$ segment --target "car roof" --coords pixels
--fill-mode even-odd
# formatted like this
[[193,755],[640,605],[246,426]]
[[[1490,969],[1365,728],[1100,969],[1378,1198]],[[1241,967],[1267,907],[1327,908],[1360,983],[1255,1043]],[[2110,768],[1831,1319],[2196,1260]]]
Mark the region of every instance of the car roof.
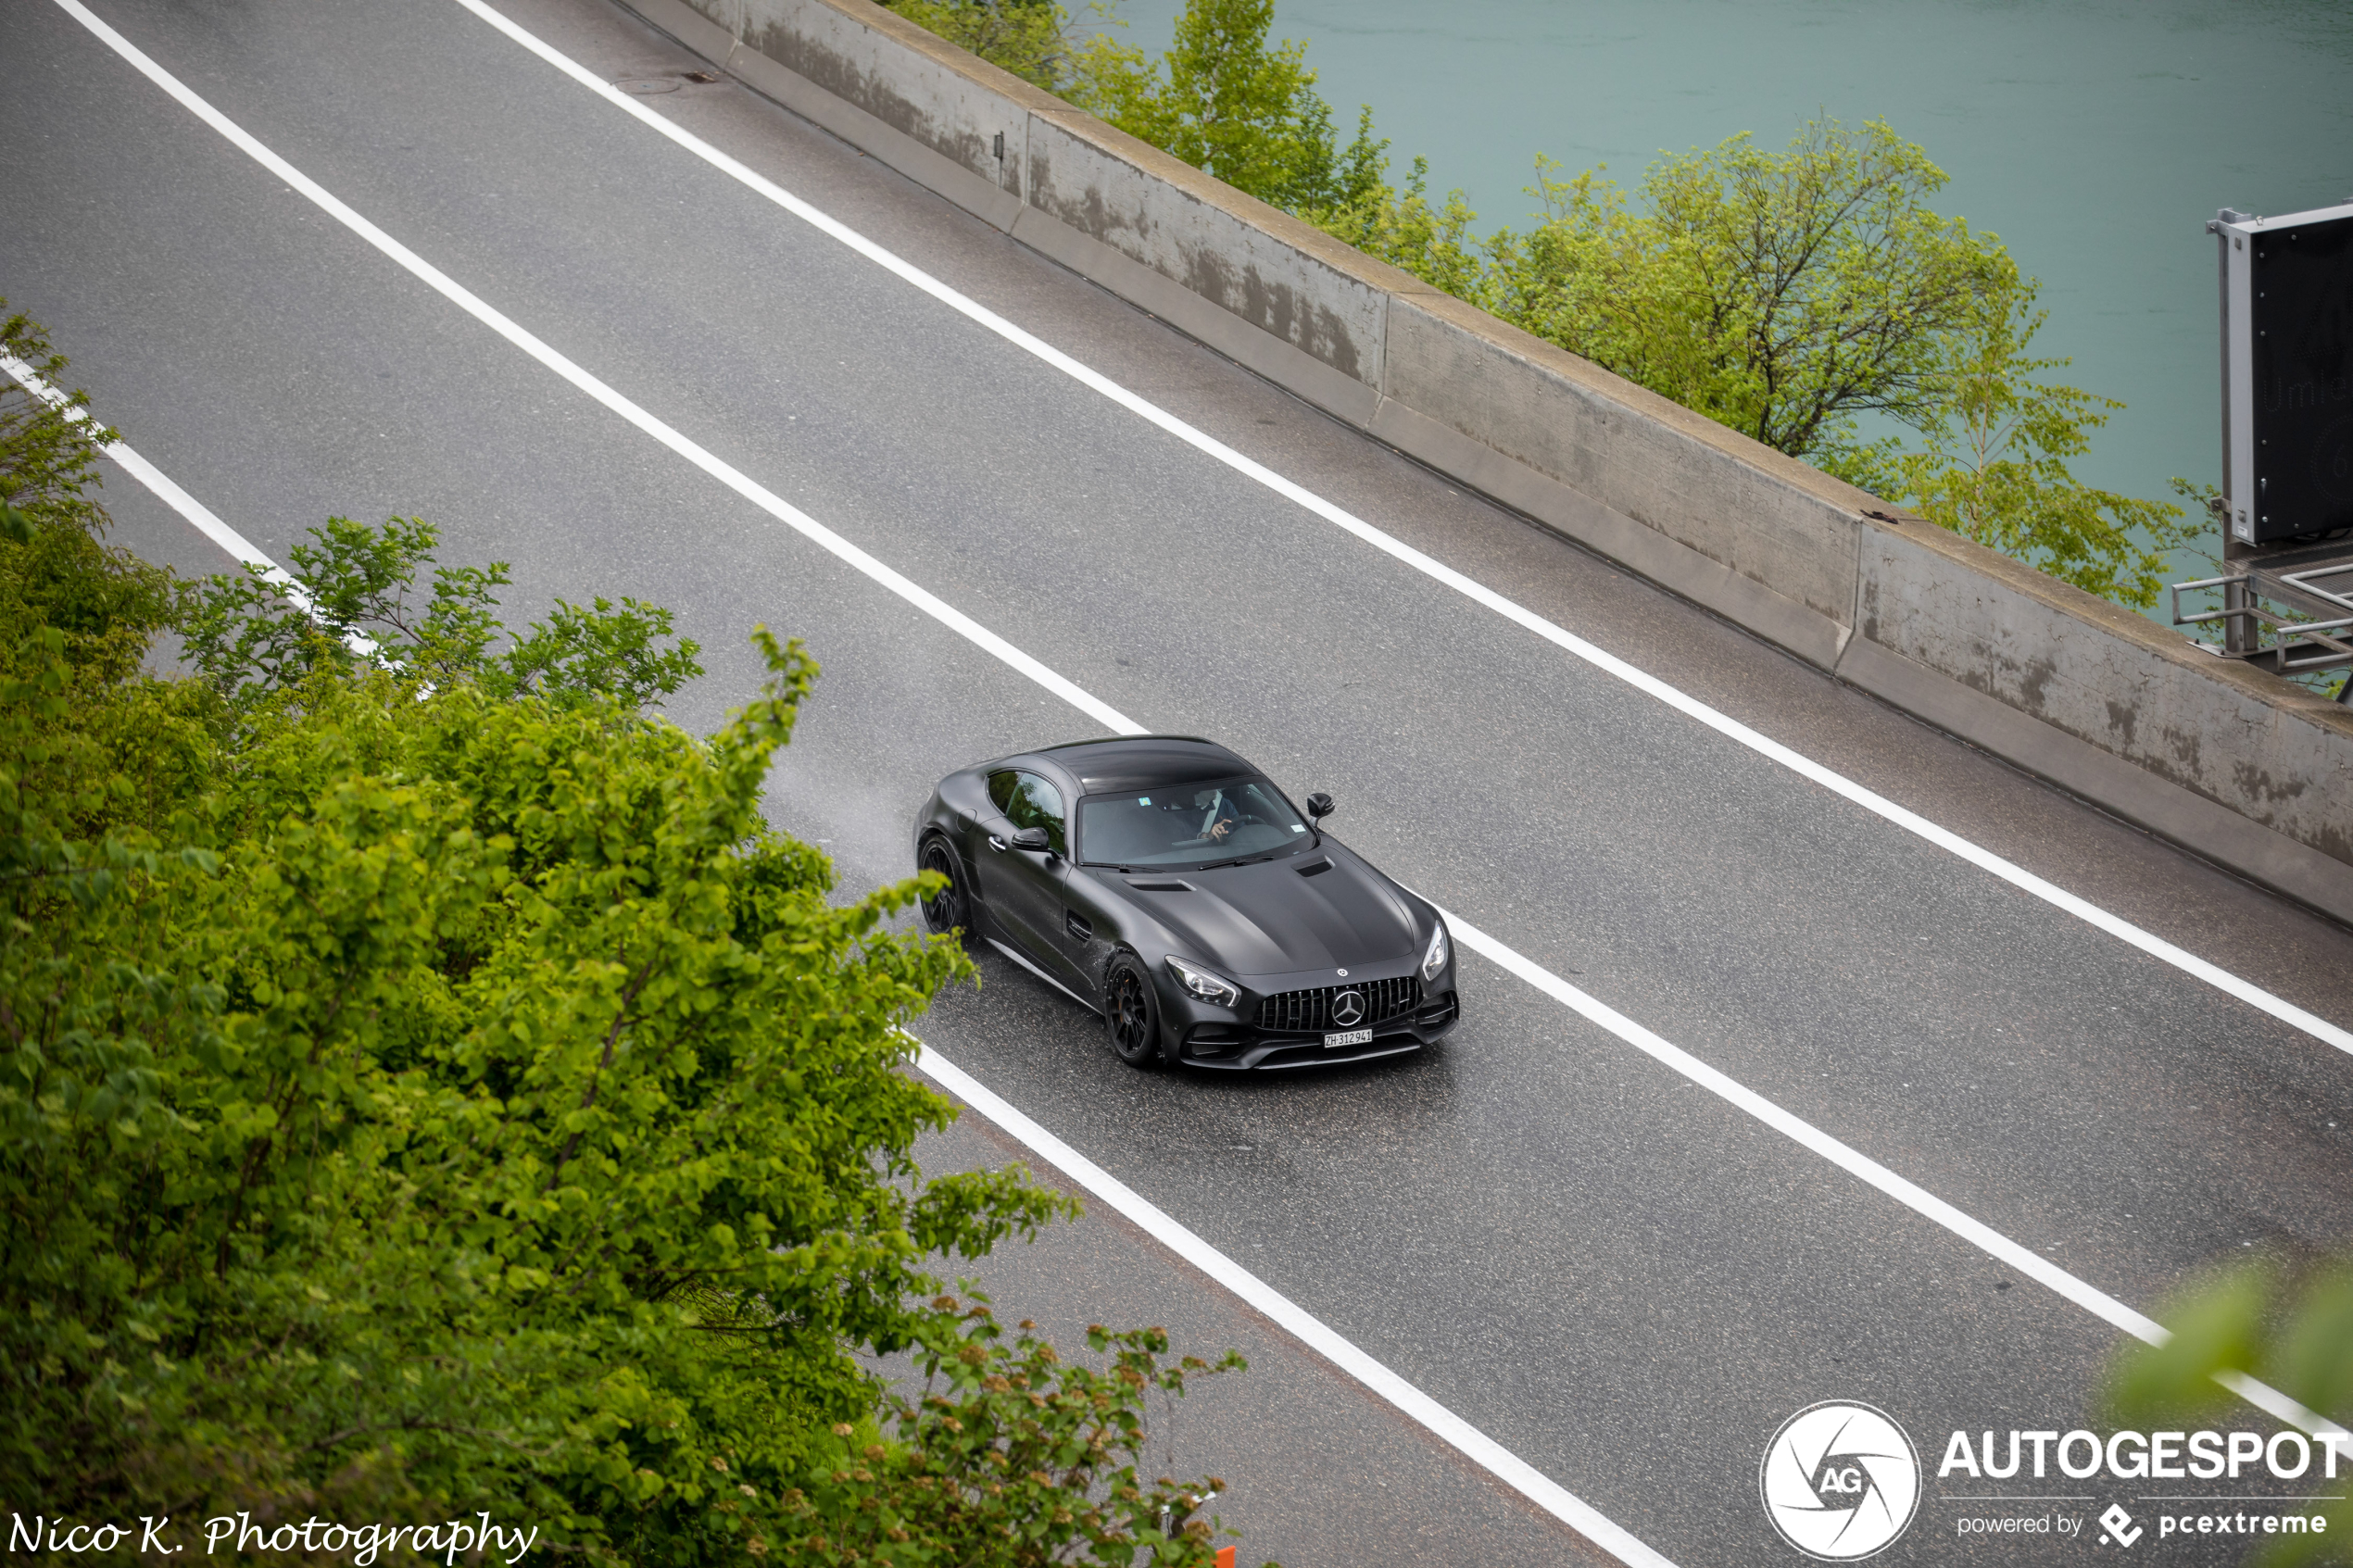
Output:
[[1245,760],[1227,747],[1195,736],[1144,735],[1068,743],[1034,753],[1070,773],[1085,794],[1112,793],[1179,785],[1257,771]]

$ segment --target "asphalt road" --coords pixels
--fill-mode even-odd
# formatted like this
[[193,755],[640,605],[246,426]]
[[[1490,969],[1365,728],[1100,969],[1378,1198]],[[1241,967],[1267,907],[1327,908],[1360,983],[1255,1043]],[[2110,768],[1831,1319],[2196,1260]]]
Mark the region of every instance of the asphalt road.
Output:
[[[502,312],[829,527],[1141,723],[1231,743],[1292,792],[1333,791],[1336,832],[1389,871],[1680,1047],[2124,1303],[2150,1311],[2202,1267],[2266,1246],[2341,1246],[2353,1227],[2353,1059],[1905,832],[1407,569],[1022,352],[647,130],[447,0],[325,7],[286,0],[96,0],[95,10],[238,124]],[[951,1060],[1370,1354],[1679,1564],[1793,1562],[1756,1503],[1758,1457],[1783,1418],[1818,1399],[1862,1399],[1896,1415],[1934,1460],[1948,1431],[2085,1425],[2114,1330],[1478,957],[1465,959],[1465,1022],[1441,1050],[1401,1064],[1249,1081],[1124,1069],[1088,1014],[992,958],[982,988],[943,997],[921,1030]],[[772,786],[775,820],[830,849],[851,887],[908,875],[910,813],[951,768],[1100,727],[617,419],[372,250],[164,95],[49,0],[11,0],[0,18],[0,290],[48,325],[104,420],[273,558],[325,516],[423,515],[442,527],[447,560],[512,562],[511,608],[622,593],[673,607],[711,670],[672,711],[708,729],[755,683],[754,622],[805,637],[826,673]],[[2340,1025],[2353,1022],[2353,936],[1886,709],[1366,441],[726,81],[645,101],[800,196],[1200,429],[1651,673],[2027,869]],[[1255,1364],[1184,1411],[1172,1462],[1227,1475],[1247,1561],[1581,1562],[1592,1549],[1098,1205],[1085,1222],[984,1270],[1005,1311],[1054,1324],[1162,1321],[1202,1348],[1242,1345]],[[503,0],[504,12],[610,81],[698,64],[607,0]],[[1963,1542],[1937,1481],[1890,1562],[2060,1560],[2090,1545]],[[112,480],[120,541],[193,571],[226,558],[127,478]],[[1012,1157],[998,1134],[969,1124],[929,1151],[941,1167]],[[2161,1562],[2233,1559],[2150,1537],[2138,1550]]]

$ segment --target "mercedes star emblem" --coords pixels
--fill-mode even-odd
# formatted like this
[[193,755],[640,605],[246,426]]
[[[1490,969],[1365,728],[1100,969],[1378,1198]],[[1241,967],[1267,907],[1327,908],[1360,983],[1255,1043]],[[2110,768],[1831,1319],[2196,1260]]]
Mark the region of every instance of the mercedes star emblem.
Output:
[[1352,1028],[1363,1021],[1366,1012],[1365,999],[1357,991],[1352,989],[1340,992],[1332,1000],[1332,1015],[1335,1022],[1345,1028]]

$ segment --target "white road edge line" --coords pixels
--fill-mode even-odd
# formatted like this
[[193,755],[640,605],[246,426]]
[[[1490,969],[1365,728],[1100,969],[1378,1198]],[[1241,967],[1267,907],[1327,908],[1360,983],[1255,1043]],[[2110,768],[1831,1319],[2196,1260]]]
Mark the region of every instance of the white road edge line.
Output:
[[[263,576],[278,587],[285,599],[306,613],[315,615],[317,608],[307,591],[286,571],[195,499],[150,461],[120,439],[101,445],[101,450],[241,564],[259,569]],[[69,423],[88,420],[87,410],[71,407],[68,394],[47,383],[31,365],[12,355],[0,352],[0,368],[50,407],[63,410]],[[346,632],[342,640],[362,659],[376,659],[379,646],[363,633]]]
[[1622,1562],[1642,1568],[1672,1568],[1664,1557],[1420,1390],[1143,1198],[925,1044],[917,1062],[923,1072],[1085,1189],[1435,1436]]
[[779,207],[1015,345],[1237,471],[1571,654],[1802,776],[2062,910],[2340,1050],[2353,1054],[2353,1031],[2330,1022],[2057,886],[1740,722],[1436,560],[1214,438],[978,304],[613,87],[480,0],[455,2],[600,97]]
[[[242,564],[262,568],[272,582],[298,596],[300,591],[290,575],[127,444],[119,440],[103,445],[102,450],[218,546]],[[32,366],[11,354],[0,353],[0,368],[50,407],[64,410],[69,423],[87,420],[87,410],[69,407],[69,395],[42,378]],[[299,608],[309,610],[308,602],[300,602]]]
[[[316,605],[308,594],[288,571],[266,556],[152,463],[120,439],[103,444],[99,449],[241,564],[258,569],[262,576],[278,587],[285,600],[316,618]],[[69,395],[45,381],[31,365],[14,356],[0,352],[0,368],[50,407],[62,410],[69,424],[89,420],[87,410],[70,406]],[[344,633],[344,644],[363,659],[376,659],[379,647],[372,638],[357,631]]]
[[[880,583],[1120,734],[1144,734],[1140,726],[810,518],[614,391],[425,262],[228,119],[76,0],[55,3],[199,119],[391,258],[573,384]],[[2045,1261],[1668,1043],[1482,932],[1448,915],[1466,944],[1647,1054],[2109,1323],[2153,1345],[2171,1338],[2162,1326]],[[1010,1133],[1026,1125],[1045,1142],[1024,1141],[1084,1184],[1082,1170],[1105,1185],[1092,1190],[1142,1225],[1150,1221],[1186,1239],[1183,1255],[1208,1257],[1317,1331],[1301,1337],[1388,1399],[1390,1383],[1418,1402],[1397,1407],[1560,1518],[1547,1497],[1524,1486],[1514,1471],[1523,1471],[1580,1510],[1591,1510],[1384,1369],[958,1070],[926,1047],[924,1054],[986,1098],[969,1098],[995,1120],[992,1104],[1016,1122],[999,1121]],[[2344,1440],[2352,1435],[2255,1380],[2232,1374],[2222,1383],[2283,1422]],[[1421,1412],[1433,1411],[1509,1462],[1502,1469]],[[1376,1382],[1326,1348],[1326,1339],[1382,1376]],[[1666,1561],[1627,1537],[1646,1556],[1623,1560],[1645,1564]],[[186,495],[157,471],[172,494]]]

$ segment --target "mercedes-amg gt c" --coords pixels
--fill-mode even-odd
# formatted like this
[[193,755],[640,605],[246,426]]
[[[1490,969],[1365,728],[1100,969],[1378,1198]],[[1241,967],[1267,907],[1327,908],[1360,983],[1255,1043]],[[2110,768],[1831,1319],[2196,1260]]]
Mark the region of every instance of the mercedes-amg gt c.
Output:
[[1218,1069],[1274,1069],[1398,1055],[1433,1043],[1458,1020],[1454,952],[1438,910],[1320,831],[1331,797],[1309,795],[1305,819],[1274,784],[1233,751],[1196,737],[1142,736],[1067,744],[976,765],[944,778],[915,818],[915,860],[945,883],[924,910],[934,932],[965,929],[1104,1017],[1112,1047],[1132,1066],[1181,1062]]

